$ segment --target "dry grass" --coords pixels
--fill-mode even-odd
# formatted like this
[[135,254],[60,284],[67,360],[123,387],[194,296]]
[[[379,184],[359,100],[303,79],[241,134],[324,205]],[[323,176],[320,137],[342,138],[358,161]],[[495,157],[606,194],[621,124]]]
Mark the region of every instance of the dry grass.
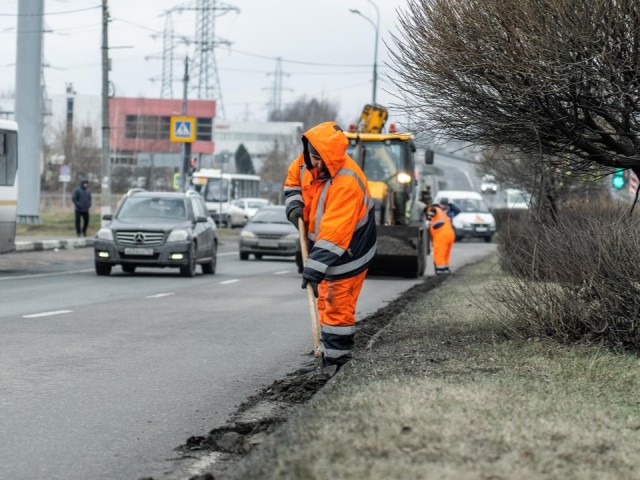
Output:
[[[18,224],[16,227],[16,235],[21,236],[75,236],[75,214],[72,212],[49,212],[40,214],[40,224]],[[100,227],[101,220],[99,213],[91,212],[87,232],[87,236],[93,236]]]
[[[33,224],[19,224],[16,228],[16,235],[21,236],[40,236],[44,237],[51,236],[59,236],[64,237],[71,236],[75,236],[75,218],[74,213],[55,211],[40,214],[41,223],[37,225]],[[101,224],[100,214],[92,211],[90,215],[90,220],[87,235],[92,236],[97,232]],[[229,228],[218,228],[218,235],[222,237],[239,235],[241,229],[237,228],[233,229]]]
[[441,287],[408,307],[391,324],[370,351],[360,352],[351,365],[248,459],[232,478],[291,479],[602,479],[637,478],[640,467],[640,403],[636,393],[640,387],[640,362],[636,356],[615,354],[596,347],[566,347],[549,340],[520,340],[507,337],[504,326],[493,322],[480,305],[487,303],[490,287],[503,279],[494,257],[462,271]]
[[565,206],[559,214],[557,223],[532,215],[502,225],[500,237],[500,263],[505,270],[514,274],[516,278],[504,282],[495,290],[494,301],[503,304],[513,317],[533,335],[550,335],[569,343],[589,341],[604,344],[614,348],[640,352],[640,331],[637,320],[640,315],[640,274],[637,266],[640,262],[640,217],[628,215],[628,206],[592,202]]

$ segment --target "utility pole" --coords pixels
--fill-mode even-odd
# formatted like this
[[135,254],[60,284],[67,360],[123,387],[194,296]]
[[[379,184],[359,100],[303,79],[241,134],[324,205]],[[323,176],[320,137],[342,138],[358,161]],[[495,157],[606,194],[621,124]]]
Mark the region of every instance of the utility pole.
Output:
[[110,68],[108,38],[108,30],[109,16],[107,0],[102,0],[102,152],[101,175],[101,211],[102,215],[111,213],[111,188],[110,184],[111,176],[110,149],[109,98],[109,72]]
[[18,185],[17,222],[25,224],[40,224],[39,210],[40,206],[40,170],[43,123],[42,114],[43,110],[42,71],[42,41],[44,6],[44,0],[18,1],[16,64],[15,118],[19,126],[18,149],[20,153],[20,167],[18,171]]
[[[191,147],[191,142],[182,142],[182,152],[183,158],[181,176],[181,191],[186,192],[188,185],[188,174],[190,165]],[[185,63],[183,81],[183,91],[182,114],[184,117],[187,113],[188,86],[189,80],[189,60],[187,55],[185,58]],[[192,128],[197,128],[194,124]]]

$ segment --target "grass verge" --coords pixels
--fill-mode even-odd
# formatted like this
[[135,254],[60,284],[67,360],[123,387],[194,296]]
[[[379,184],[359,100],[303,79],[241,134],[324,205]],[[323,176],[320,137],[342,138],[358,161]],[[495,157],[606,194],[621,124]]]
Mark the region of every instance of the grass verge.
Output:
[[228,478],[295,479],[416,479],[420,478],[457,479],[606,479],[636,478],[640,467],[640,400],[636,397],[640,382],[639,357],[615,353],[594,346],[566,347],[551,340],[514,339],[478,305],[487,304],[490,288],[504,279],[494,256],[462,270],[441,287],[409,305],[391,323],[368,350],[361,351],[350,365],[254,452]]
[[[41,224],[18,224],[16,227],[16,236],[68,237],[75,237],[75,216],[73,212],[71,213],[63,212],[65,213],[40,213]],[[101,225],[100,215],[96,213],[91,213],[87,236],[92,238],[99,229]],[[218,235],[224,237],[237,236],[242,229],[218,228]]]
[[[63,212],[65,213],[40,213],[40,224],[18,224],[16,227],[16,236],[48,236],[75,237],[75,213]],[[89,224],[87,231],[87,236],[93,236],[100,227],[100,215],[92,212],[90,215]]]

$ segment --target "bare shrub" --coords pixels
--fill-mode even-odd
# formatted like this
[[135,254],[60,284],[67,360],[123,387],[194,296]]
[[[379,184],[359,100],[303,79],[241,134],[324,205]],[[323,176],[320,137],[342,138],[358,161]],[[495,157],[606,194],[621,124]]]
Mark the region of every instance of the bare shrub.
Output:
[[517,220],[502,222],[499,233],[501,266],[514,276],[494,290],[496,300],[507,308],[528,334],[553,335],[564,341],[595,341],[619,348],[640,351],[640,331],[638,324],[640,309],[640,222],[637,216],[629,217],[627,209],[621,205],[574,204],[563,209],[557,223],[551,223],[531,213]]

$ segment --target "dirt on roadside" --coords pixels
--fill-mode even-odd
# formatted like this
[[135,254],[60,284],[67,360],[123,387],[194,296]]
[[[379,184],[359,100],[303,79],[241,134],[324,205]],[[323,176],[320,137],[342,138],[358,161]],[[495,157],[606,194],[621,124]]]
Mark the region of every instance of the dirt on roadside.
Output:
[[[215,473],[195,476],[189,480],[210,480],[226,474],[241,462],[243,458],[287,420],[296,408],[310,400],[329,380],[330,376],[318,370],[307,374],[299,374],[293,373],[282,379],[276,381],[240,405],[237,411],[225,425],[214,429],[204,436],[193,436],[188,438],[185,443],[176,449],[186,459],[215,453],[219,454],[211,470]],[[449,277],[445,276],[430,276],[373,314],[358,322],[355,338],[354,356],[367,347],[393,318],[403,311],[406,305],[437,287]],[[309,366],[313,366],[315,361],[311,352],[309,352]]]

